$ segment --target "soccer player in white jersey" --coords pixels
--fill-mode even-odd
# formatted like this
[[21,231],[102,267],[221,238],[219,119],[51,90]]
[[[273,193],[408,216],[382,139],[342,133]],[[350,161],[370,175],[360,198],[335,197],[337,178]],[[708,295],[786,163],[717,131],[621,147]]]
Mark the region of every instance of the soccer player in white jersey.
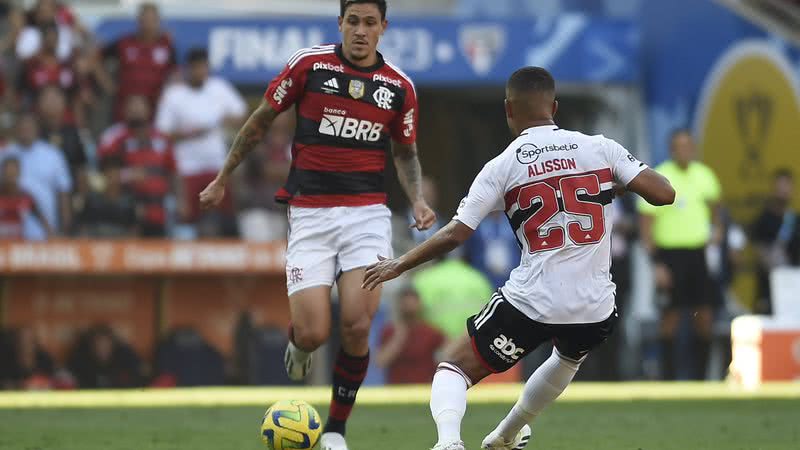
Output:
[[468,339],[447,361],[440,364],[432,383],[431,410],[439,434],[435,450],[464,450],[459,428],[466,409],[466,390],[490,374],[506,371],[541,344],[551,339],[555,347],[551,356],[531,375],[513,409],[485,439],[481,448],[499,450],[522,449],[530,437],[529,423],[568,386],[589,351],[607,339],[616,324],[615,286],[610,277],[611,202],[616,192],[633,191],[655,206],[673,203],[675,193],[668,181],[632,156],[625,148],[608,138],[559,129],[553,120],[558,104],[555,98],[555,81],[545,69],[528,66],[513,73],[507,84],[505,105],[508,124],[517,138],[499,155],[487,163],[475,179],[467,196],[463,199],[453,220],[428,240],[397,259],[383,259],[367,268],[363,286],[369,290],[416,266],[447,253],[465,242],[486,215],[493,211],[504,210],[522,249],[521,263],[480,312],[467,320]]

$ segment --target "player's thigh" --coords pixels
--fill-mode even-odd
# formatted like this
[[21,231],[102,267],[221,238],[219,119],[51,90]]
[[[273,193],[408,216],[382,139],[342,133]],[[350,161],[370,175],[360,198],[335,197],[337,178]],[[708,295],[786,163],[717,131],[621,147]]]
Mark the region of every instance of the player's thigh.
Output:
[[311,350],[315,349],[324,343],[330,335],[331,325],[330,286],[316,286],[300,290],[289,296],[290,311],[293,335],[295,344],[305,350]]
[[333,285],[336,274],[336,260],[338,248],[337,237],[337,230],[331,218],[332,210],[327,208],[305,208],[289,207],[289,226],[286,262],[287,293],[291,297],[296,293],[309,288],[324,286],[329,288]]
[[391,225],[391,213],[385,205],[371,205],[367,206],[348,208],[340,218],[339,251],[337,258],[337,265],[342,272],[348,272],[365,267],[378,261],[378,255],[388,257],[392,256],[391,238],[392,234]]
[[608,318],[598,323],[567,325],[551,325],[554,345],[561,355],[576,361],[580,361],[592,350],[606,341],[611,335],[615,329],[619,318],[618,312],[615,309]]
[[358,268],[341,273],[337,281],[340,306],[340,318],[343,331],[352,331],[356,333],[368,334],[370,326],[380,304],[381,288],[378,287],[371,291],[362,288],[365,270],[364,268]]
[[478,314],[467,319],[467,327],[470,338],[470,343],[473,353],[486,370],[492,373],[504,372],[509,369],[544,342],[548,337],[543,325],[531,320],[507,301],[498,290]]

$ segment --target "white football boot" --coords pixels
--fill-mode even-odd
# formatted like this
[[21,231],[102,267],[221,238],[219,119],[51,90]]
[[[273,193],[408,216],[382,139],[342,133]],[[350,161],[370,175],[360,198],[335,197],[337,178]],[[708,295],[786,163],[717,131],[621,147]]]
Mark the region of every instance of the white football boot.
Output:
[[304,380],[310,371],[312,362],[312,354],[308,353],[304,358],[296,353],[298,352],[295,346],[291,343],[288,343],[285,355],[284,362],[287,374],[290,379],[294,381],[300,381]]
[[348,450],[348,448],[344,436],[338,433],[326,432],[321,435],[320,442],[320,450]]
[[481,448],[485,450],[521,450],[527,445],[531,437],[532,432],[530,426],[526,424],[518,433],[512,442],[505,441],[502,436],[501,436],[494,431],[487,436],[483,441]]
[[445,444],[438,444],[431,450],[465,450],[464,443],[460,441],[456,441],[458,442],[454,442]]

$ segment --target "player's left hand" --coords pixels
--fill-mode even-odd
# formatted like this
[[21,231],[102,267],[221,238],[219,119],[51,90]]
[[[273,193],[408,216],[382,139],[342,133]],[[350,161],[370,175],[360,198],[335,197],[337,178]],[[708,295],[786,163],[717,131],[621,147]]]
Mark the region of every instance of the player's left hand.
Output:
[[399,267],[399,261],[396,259],[388,259],[379,255],[378,256],[379,261],[367,267],[365,273],[362,288],[371,291],[380,284],[398,277],[402,272]]
[[413,204],[413,210],[415,221],[415,223],[411,224],[409,228],[415,228],[420,231],[426,230],[432,227],[436,221],[436,214],[428,205],[424,200],[419,200]]

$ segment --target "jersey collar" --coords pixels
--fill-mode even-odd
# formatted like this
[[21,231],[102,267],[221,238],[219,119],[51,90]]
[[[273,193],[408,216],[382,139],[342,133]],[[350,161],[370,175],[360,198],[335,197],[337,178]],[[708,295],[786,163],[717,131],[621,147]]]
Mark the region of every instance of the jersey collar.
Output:
[[356,71],[363,72],[373,72],[379,69],[384,66],[385,62],[383,57],[381,53],[377,51],[377,61],[374,65],[367,67],[361,67],[354,64],[347,59],[343,53],[342,49],[342,45],[341,43],[335,46],[335,53],[342,63],[348,67]]
[[554,131],[559,130],[559,127],[555,125],[549,124],[547,125],[537,126],[526,129],[519,135],[521,136],[542,131]]

